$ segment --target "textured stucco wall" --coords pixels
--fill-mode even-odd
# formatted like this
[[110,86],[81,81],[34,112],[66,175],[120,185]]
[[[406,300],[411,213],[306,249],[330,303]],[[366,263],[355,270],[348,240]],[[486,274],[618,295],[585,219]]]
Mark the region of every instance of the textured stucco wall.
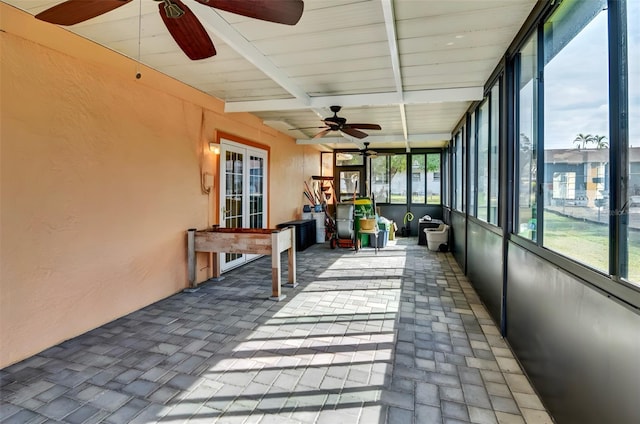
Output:
[[[200,187],[201,170],[216,173],[215,157],[205,148],[219,130],[271,147],[270,225],[293,218],[301,207],[301,182],[319,172],[319,153],[312,148],[299,146],[290,138],[264,125],[256,118],[247,114],[224,115],[222,102],[143,67],[143,79],[135,79],[135,62],[0,3],[1,78],[0,83],[0,166],[1,178],[0,229],[0,368],[170,295],[187,286],[185,229],[192,227],[201,228],[214,223],[217,197],[203,194]],[[206,271],[199,271],[198,280],[206,280]],[[299,182],[300,189],[292,190],[293,182]],[[198,259],[206,265],[206,254]]]

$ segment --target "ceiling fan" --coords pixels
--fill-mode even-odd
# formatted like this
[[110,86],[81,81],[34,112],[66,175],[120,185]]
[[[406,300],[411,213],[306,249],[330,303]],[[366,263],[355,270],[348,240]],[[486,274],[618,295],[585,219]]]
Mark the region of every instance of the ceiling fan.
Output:
[[363,156],[364,158],[371,157],[373,158],[378,156],[378,152],[369,149],[369,142],[363,142],[364,147],[365,148],[360,150],[359,155]]
[[[169,32],[178,45],[191,60],[198,60],[214,56],[216,52],[214,45],[204,28],[194,13],[180,0],[153,0],[159,3],[159,12],[163,21]],[[291,25],[295,25],[301,18],[304,6],[303,0],[194,0],[203,5],[241,15],[266,21]],[[59,25],[73,25],[104,14],[128,3],[133,0],[67,0],[36,15],[36,19]]]
[[352,124],[347,122],[346,118],[338,117],[337,113],[341,110],[341,106],[331,106],[330,109],[335,115],[326,118],[321,121],[326,125],[319,127],[296,128],[296,130],[316,128],[324,129],[316,134],[313,138],[319,138],[323,137],[332,131],[339,131],[355,138],[361,139],[366,137],[369,135],[359,130],[361,129],[374,130],[381,130],[381,126],[377,124],[370,124],[358,123]]

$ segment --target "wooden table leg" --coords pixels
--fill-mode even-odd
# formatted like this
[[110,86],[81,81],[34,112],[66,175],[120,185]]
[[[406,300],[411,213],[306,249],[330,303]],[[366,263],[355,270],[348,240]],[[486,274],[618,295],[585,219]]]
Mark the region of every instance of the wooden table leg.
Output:
[[270,299],[279,301],[285,298],[287,295],[282,295],[281,290],[281,265],[280,252],[277,233],[272,233],[272,244],[271,248],[272,262],[272,294]]
[[188,229],[187,234],[187,254],[188,276],[189,288],[196,288],[196,266],[195,243],[195,235],[196,229]]
[[212,280],[215,281],[220,281],[224,279],[224,278],[225,277],[221,276],[221,271],[219,257],[220,254],[224,255],[224,253],[212,252],[211,252],[213,276]]
[[288,252],[288,280],[290,287],[294,288],[298,286],[296,279],[296,260],[295,251],[293,248],[289,248],[287,254]]
[[295,227],[290,227],[291,231],[291,245],[287,251],[288,257],[288,281],[290,286],[294,288],[298,286],[296,279],[296,250],[295,231]]

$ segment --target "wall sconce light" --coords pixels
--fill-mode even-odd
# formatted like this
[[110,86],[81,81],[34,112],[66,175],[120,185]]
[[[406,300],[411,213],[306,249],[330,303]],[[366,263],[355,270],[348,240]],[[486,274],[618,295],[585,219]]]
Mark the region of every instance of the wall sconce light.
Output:
[[213,153],[217,155],[220,154],[220,149],[219,145],[213,142],[210,142],[209,145],[209,150]]

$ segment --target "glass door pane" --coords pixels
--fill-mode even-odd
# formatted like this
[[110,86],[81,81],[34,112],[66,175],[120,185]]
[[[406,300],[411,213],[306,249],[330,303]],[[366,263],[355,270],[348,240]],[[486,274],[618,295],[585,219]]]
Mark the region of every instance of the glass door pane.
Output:
[[[233,228],[265,228],[267,221],[267,173],[266,169],[267,157],[266,151],[223,140],[221,140],[221,195],[220,204],[222,205],[220,222],[222,227]],[[221,259],[221,270],[225,271],[243,264],[259,255],[234,252],[227,252]]]
[[264,217],[265,211],[264,165],[264,158],[253,155],[251,155],[249,160],[250,164],[249,171],[249,228],[263,228],[265,223]]
[[[265,166],[266,156],[262,154],[248,151],[248,172],[244,176],[248,187],[246,201],[247,208],[246,213],[245,227],[254,228],[266,228],[266,189]],[[260,256],[255,254],[245,254],[245,262]]]
[[[244,153],[229,146],[223,145],[221,155],[223,159],[223,164],[224,176],[221,180],[223,184],[221,191],[223,198],[223,207],[221,219],[221,226],[229,228],[239,228],[243,227],[244,196],[243,195],[244,189],[243,185]],[[225,253],[222,263],[222,271],[238,265],[244,263],[245,259],[241,253]]]

